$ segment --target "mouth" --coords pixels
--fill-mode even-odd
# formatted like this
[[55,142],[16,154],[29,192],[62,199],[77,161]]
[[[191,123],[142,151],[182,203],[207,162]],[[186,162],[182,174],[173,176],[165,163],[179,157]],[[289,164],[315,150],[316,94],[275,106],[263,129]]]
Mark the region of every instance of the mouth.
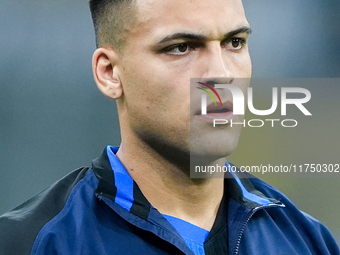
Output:
[[230,111],[230,110],[226,108],[223,108],[214,110],[209,110],[208,109],[207,114],[216,113],[224,113]]
[[207,106],[207,115],[215,114],[218,115],[222,115],[228,113],[232,113],[233,109],[233,103],[229,101],[225,101],[222,105],[216,104],[218,105],[213,104],[213,103]]
[[231,120],[233,117],[233,104],[231,101],[227,101],[222,103],[222,105],[218,104],[216,105],[213,103],[207,106],[206,113],[207,114],[202,114],[202,110],[200,109],[196,112],[195,116],[199,118],[200,119],[211,122],[215,119],[220,119]]

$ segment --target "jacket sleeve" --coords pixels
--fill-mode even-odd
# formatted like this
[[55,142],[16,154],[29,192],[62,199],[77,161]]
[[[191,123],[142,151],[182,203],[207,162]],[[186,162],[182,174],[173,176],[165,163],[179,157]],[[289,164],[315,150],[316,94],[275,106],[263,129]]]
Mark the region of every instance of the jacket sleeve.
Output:
[[31,253],[31,249],[40,230],[43,226],[57,215],[63,208],[72,189],[86,174],[89,168],[81,168],[72,172],[43,191],[11,211],[0,216],[0,255],[27,255]]
[[314,240],[319,240],[318,244],[319,248],[323,247],[326,252],[326,250],[330,253],[328,254],[336,255],[340,255],[340,251],[338,246],[332,235],[328,229],[323,224],[313,217],[308,214],[304,212],[302,212],[302,213],[310,223],[311,227],[314,231],[309,232],[316,239]]

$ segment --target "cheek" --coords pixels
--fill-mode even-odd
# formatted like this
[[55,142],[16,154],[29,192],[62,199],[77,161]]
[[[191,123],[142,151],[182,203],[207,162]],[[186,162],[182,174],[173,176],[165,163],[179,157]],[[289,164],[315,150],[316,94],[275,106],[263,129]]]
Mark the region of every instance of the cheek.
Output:
[[134,114],[139,110],[139,118],[146,117],[151,114],[157,115],[167,120],[175,122],[177,117],[177,122],[180,118],[184,119],[189,116],[190,92],[190,68],[183,66],[180,62],[172,61],[174,62],[167,61],[165,64],[165,60],[146,53],[142,54],[137,54],[124,62],[124,66],[122,74],[122,79],[126,105],[129,111]]
[[141,67],[140,69],[136,68],[128,70],[123,80],[124,86],[125,106],[130,116],[133,116],[138,119],[146,119],[151,117],[149,116],[154,116],[158,118],[167,119],[174,121],[172,114],[178,113],[178,115],[183,115],[183,111],[188,108],[184,106],[189,103],[189,84],[185,85],[181,80],[168,73],[162,73],[155,70],[151,72],[148,68]]
[[243,76],[241,77],[246,78],[251,78],[252,70],[252,66],[251,59],[248,53],[247,53],[245,57],[243,58],[243,62],[241,63],[241,67],[242,65],[244,69]]
[[252,70],[252,66],[250,57],[248,52],[243,52],[245,53],[236,54],[232,59],[232,64],[234,69],[232,72],[235,78],[251,78]]
[[158,91],[159,87],[154,85],[155,83],[155,77],[149,73],[153,70],[153,67],[148,65],[148,63],[143,63],[139,61],[131,61],[125,63],[121,77],[124,95],[124,100],[128,108],[135,106],[143,108],[147,106],[149,107],[157,97],[155,95]]

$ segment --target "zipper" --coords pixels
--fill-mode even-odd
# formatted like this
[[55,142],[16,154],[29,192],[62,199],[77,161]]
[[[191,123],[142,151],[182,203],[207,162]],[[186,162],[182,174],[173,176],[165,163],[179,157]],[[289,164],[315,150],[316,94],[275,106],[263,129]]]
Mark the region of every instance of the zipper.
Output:
[[242,236],[246,226],[249,221],[254,214],[261,209],[263,209],[271,207],[285,207],[285,205],[281,203],[282,204],[272,204],[261,206],[260,206],[253,208],[251,213],[248,217],[246,221],[244,223],[240,232],[236,245],[235,252],[234,254],[237,255],[238,253],[239,248]]

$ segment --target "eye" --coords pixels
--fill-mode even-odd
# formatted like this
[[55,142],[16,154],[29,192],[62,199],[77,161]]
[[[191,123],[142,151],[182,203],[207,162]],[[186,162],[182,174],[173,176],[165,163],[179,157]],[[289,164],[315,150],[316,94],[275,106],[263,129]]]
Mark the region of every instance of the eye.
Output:
[[186,44],[181,44],[177,46],[179,52],[183,53],[186,52],[187,48],[188,50],[188,45]]
[[229,43],[232,50],[238,50],[242,49],[245,44],[246,44],[246,40],[242,38],[233,38],[229,41],[228,45]]
[[231,40],[233,41],[231,42],[233,47],[235,48],[239,48],[241,46],[241,42],[240,39],[236,38]]
[[165,49],[164,50],[165,53],[172,55],[185,55],[188,51],[190,48],[190,46],[189,45],[185,43],[182,43],[180,44],[168,47]]

